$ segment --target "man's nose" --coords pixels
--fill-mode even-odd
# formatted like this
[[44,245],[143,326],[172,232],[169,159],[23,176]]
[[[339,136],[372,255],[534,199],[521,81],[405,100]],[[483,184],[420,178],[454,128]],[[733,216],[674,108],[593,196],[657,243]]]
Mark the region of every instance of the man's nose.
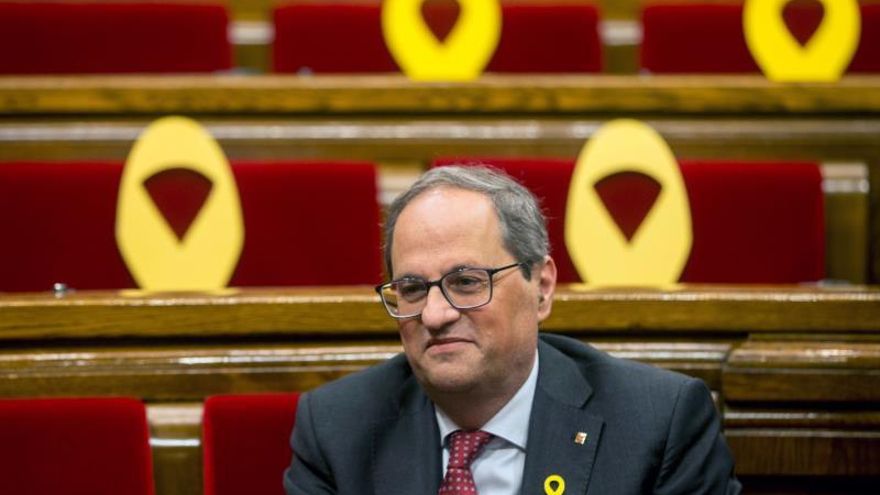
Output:
[[430,330],[442,328],[460,317],[460,311],[453,307],[443,294],[439,286],[430,287],[426,300],[426,304],[421,313],[421,318],[422,324]]

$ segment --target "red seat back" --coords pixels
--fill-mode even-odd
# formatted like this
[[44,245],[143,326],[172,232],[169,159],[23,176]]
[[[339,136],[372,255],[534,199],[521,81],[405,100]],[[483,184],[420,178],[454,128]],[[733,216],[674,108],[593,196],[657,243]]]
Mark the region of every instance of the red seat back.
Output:
[[227,33],[229,16],[222,5],[159,3],[68,3],[48,2],[20,3],[0,3],[0,74],[139,73],[206,72],[230,69],[232,61],[232,52]]
[[[757,163],[694,161],[681,161],[680,165],[690,202],[694,240],[690,258],[679,281],[699,283],[793,283],[819,280],[824,277],[824,204],[819,167],[812,163]],[[566,250],[564,230],[567,195],[575,163],[574,159],[547,159],[471,158],[463,160],[445,158],[436,160],[434,166],[455,163],[484,163],[502,169],[528,187],[541,201],[548,219],[548,231],[553,255],[558,267],[560,282],[579,282],[580,278]],[[624,195],[614,209],[625,214],[631,205]]]
[[[375,166],[368,163],[346,162],[288,162],[234,162],[232,166],[240,194],[245,228],[245,242],[239,263],[230,282],[232,286],[328,285],[372,284],[381,280],[380,223]],[[135,287],[117,247],[115,237],[116,205],[122,164],[117,162],[74,162],[68,163],[10,162],[0,164],[0,231],[7,233],[0,247],[0,291],[48,291],[56,281],[77,289],[114,289]]]
[[[385,45],[381,27],[381,6],[376,4],[291,4],[276,8],[274,12],[275,37],[273,44],[273,67],[275,72],[360,73],[398,72],[399,68]],[[502,6],[503,26],[498,48],[487,68],[489,72],[519,73],[538,72],[554,73],[571,72],[599,72],[602,66],[602,49],[598,31],[598,11],[594,5],[572,5],[537,4],[533,5],[506,5]],[[449,17],[442,6],[426,10],[428,25],[439,24],[439,19]]]
[[203,430],[204,495],[285,495],[281,481],[284,470],[290,464],[292,453],[289,444],[289,438],[294,425],[298,393],[279,394],[225,395],[208,397],[204,403]]
[[62,399],[0,399],[0,483],[4,494],[55,495],[62,493],[100,495],[153,495],[154,489],[148,427],[144,405],[138,400],[126,398],[68,398]]
[[[745,42],[742,16],[744,7],[740,4],[651,3],[642,10],[643,38],[641,48],[641,68],[654,73],[752,73],[760,71]],[[849,67],[849,72],[880,72],[880,4],[866,4],[861,6],[862,25],[860,45]],[[794,7],[788,17],[792,31],[808,37],[810,29],[814,24],[810,21],[819,14],[808,7]]]

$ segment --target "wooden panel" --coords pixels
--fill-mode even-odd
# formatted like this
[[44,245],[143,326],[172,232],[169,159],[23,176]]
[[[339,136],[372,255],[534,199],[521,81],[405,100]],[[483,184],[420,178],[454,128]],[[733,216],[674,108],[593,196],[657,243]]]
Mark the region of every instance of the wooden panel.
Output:
[[248,113],[265,114],[433,114],[548,113],[560,114],[591,113],[762,114],[868,115],[880,112],[880,76],[849,76],[834,84],[805,83],[794,85],[772,83],[760,76],[664,76],[642,77],[618,76],[514,76],[488,75],[473,83],[412,83],[401,75],[386,76],[185,76],[138,77],[113,76],[5,77],[0,80],[0,114],[13,115],[67,114],[74,115],[183,113],[191,115]]
[[728,443],[734,453],[737,473],[744,475],[805,476],[880,476],[880,435],[875,431],[849,432],[833,431],[769,430],[765,429],[751,430],[729,429],[724,432]]
[[147,404],[147,414],[149,423],[154,467],[154,477],[157,495],[192,495],[202,493],[202,469],[201,436],[202,402],[187,403]]
[[880,158],[875,158],[869,165],[869,183],[871,184],[870,199],[872,207],[869,213],[870,221],[870,233],[869,233],[871,249],[870,256],[870,274],[869,281],[873,283],[880,283]]
[[[424,168],[435,156],[539,156],[576,157],[584,144],[609,116],[579,117],[500,115],[494,118],[446,117],[436,115],[420,117],[336,117],[268,118],[259,116],[222,119],[207,117],[200,120],[218,141],[229,158],[341,158],[415,162]],[[683,118],[655,118],[640,116],[663,135],[679,158],[798,159],[839,162],[869,162],[880,157],[880,119],[803,116],[799,118],[757,118],[748,116]],[[135,140],[151,120],[143,117],[120,117],[111,120],[97,116],[86,120],[6,118],[0,122],[0,160],[43,159],[69,160],[98,158],[124,160]]]
[[[191,343],[147,346],[30,347],[0,351],[0,396],[134,395],[150,402],[200,400],[212,394],[279,391],[306,391],[347,374],[388,359],[402,350],[398,341],[376,342],[346,342],[335,341],[326,343],[274,344],[229,343],[224,345],[208,346]],[[731,344],[707,342],[628,342],[600,342],[596,346],[617,356],[641,361],[700,377],[712,388],[720,388],[721,368]]]
[[[865,485],[865,477],[880,477],[880,414],[877,410],[855,407],[834,409],[821,404],[813,408],[787,408],[781,407],[758,409],[737,408],[729,405],[725,406],[723,418],[726,438],[735,455],[737,473],[741,476],[773,476],[778,482],[769,484],[779,490],[778,476],[816,476],[827,477],[840,476],[861,478],[843,482],[837,488],[848,487],[855,493],[867,493],[856,491]],[[827,493],[828,485],[818,480],[818,486],[802,485],[803,493]],[[799,482],[791,482],[788,488],[799,486]]]
[[[0,294],[0,340],[45,339],[83,339],[101,337],[202,337],[286,335],[303,337],[353,335],[393,336],[396,332],[394,322],[385,312],[371,288],[363,287],[334,288],[242,289],[219,294],[147,294],[135,292],[75,292],[59,298],[49,294]],[[678,286],[667,289],[599,289],[576,285],[560,286],[555,297],[552,316],[542,325],[545,330],[597,334],[635,330],[674,334],[708,332],[742,335],[748,332],[810,331],[872,333],[880,329],[880,288],[841,288],[718,286]]]
[[172,401],[201,400],[212,394],[255,392],[309,390],[344,375],[384,360],[401,351],[399,343],[389,341],[385,343],[350,343],[346,342],[260,345],[244,343],[208,346],[191,343],[114,347],[102,346],[54,348],[39,347],[0,351],[0,396],[38,395],[43,396],[82,395],[133,395],[149,401]]
[[[412,121],[393,119],[226,121],[208,120],[204,122],[230,159],[347,159],[368,160],[405,170],[413,179],[436,156],[489,156],[576,157],[581,148],[602,123],[597,120],[541,120],[512,118],[494,120],[450,120]],[[652,120],[646,121],[663,134],[678,157],[691,159],[806,160],[830,162],[826,169],[833,170],[852,161],[880,164],[880,121],[846,121],[821,119],[817,121],[741,120],[706,121],[690,120]],[[102,159],[124,161],[138,134],[146,127],[147,121],[112,122],[101,120],[93,122],[0,123],[0,160],[79,160]],[[865,192],[848,203],[836,202],[844,208],[864,200]],[[383,182],[382,187],[390,194],[400,189]],[[867,229],[867,220],[860,227]]]
[[726,401],[771,402],[799,401],[804,402],[880,402],[880,342],[834,342],[790,341],[749,341],[735,349],[731,354],[723,372],[723,389]]
[[826,257],[826,278],[833,280],[844,280],[853,283],[866,283],[868,275],[869,245],[869,194],[870,189],[867,165],[859,163],[838,163],[822,165],[824,198],[825,203]]

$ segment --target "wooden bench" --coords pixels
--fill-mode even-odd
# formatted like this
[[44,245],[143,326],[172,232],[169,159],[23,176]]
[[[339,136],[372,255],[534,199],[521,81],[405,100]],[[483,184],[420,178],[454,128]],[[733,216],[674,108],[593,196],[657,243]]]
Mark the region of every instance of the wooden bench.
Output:
[[836,85],[812,84],[778,85],[756,76],[720,77],[672,76],[639,78],[620,76],[495,76],[464,84],[414,84],[399,76],[322,77],[262,76],[96,77],[0,77],[0,160],[124,159],[144,125],[160,115],[181,114],[195,117],[209,128],[231,159],[289,159],[304,158],[369,160],[380,164],[382,200],[387,203],[437,156],[541,156],[574,157],[602,122],[622,116],[645,120],[663,134],[678,157],[692,159],[810,160],[823,163],[828,224],[828,277],[859,283],[880,281],[880,164],[880,76],[847,77]]

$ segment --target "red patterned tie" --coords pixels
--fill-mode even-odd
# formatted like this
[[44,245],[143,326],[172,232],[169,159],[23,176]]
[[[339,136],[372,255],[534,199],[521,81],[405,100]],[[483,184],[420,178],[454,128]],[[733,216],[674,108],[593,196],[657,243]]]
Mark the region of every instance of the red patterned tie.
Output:
[[476,495],[477,491],[470,469],[470,464],[484,446],[492,439],[492,435],[483,431],[463,431],[459,430],[451,434],[450,441],[451,449],[446,474],[437,495]]

